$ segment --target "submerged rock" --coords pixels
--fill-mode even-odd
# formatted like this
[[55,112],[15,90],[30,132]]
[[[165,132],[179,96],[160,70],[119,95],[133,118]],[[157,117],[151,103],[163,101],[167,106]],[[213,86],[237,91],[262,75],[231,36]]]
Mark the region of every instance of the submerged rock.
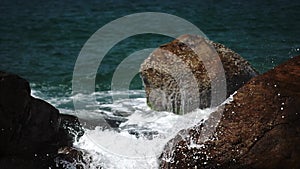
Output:
[[267,72],[254,78],[236,92],[234,99],[231,103],[225,105],[223,115],[212,137],[207,141],[201,142],[200,134],[209,121],[194,127],[180,132],[176,137],[167,144],[160,158],[160,167],[164,169],[167,168],[217,168],[246,169],[263,169],[300,168],[300,133],[300,56],[297,56]]
[[[184,35],[171,42],[161,46],[152,53],[144,62],[141,66],[140,71],[144,84],[148,105],[153,109],[161,111],[171,111],[177,114],[189,112],[197,108],[205,108],[211,105],[211,85],[212,79],[218,83],[220,75],[225,72],[224,80],[226,80],[227,88],[224,86],[225,94],[224,99],[242,86],[253,77],[257,75],[257,72],[253,69],[249,63],[238,54],[223,45],[198,36],[190,35]],[[191,48],[199,51],[200,55],[199,57]],[[223,67],[218,65],[218,59],[220,58]],[[220,103],[225,100],[221,100],[217,103]]]
[[[59,148],[65,146],[72,146],[75,139],[83,135],[83,130],[80,125],[77,117],[69,115],[63,115],[54,107],[48,103],[40,99],[35,98],[30,95],[30,87],[28,82],[24,79],[16,75],[3,72],[0,71],[0,152],[1,156],[0,165],[1,167],[16,168],[20,168],[13,165],[21,165],[24,164],[22,168],[36,168],[41,163],[49,165],[54,161],[50,159],[55,156]],[[40,168],[46,168],[42,164]],[[19,164],[13,161],[19,161]],[[32,160],[36,162],[28,162]]]

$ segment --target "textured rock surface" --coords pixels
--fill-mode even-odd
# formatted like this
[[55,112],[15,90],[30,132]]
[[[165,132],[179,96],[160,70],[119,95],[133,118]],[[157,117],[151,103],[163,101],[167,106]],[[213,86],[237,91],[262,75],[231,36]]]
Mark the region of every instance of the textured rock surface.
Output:
[[0,167],[17,168],[45,168],[45,166],[50,165],[54,162],[52,158],[56,155],[59,148],[63,146],[72,146],[74,139],[83,135],[83,130],[75,116],[59,114],[58,110],[48,103],[42,100],[35,98],[30,95],[30,90],[29,83],[24,79],[16,75],[3,72],[0,72],[0,158]]
[[223,115],[214,135],[210,141],[201,142],[199,137],[205,123],[186,130],[181,131],[181,134],[188,133],[184,136],[177,136],[167,144],[161,158],[160,168],[234,168],[253,169],[296,168],[300,168],[300,106],[300,56],[297,56],[264,74],[254,78],[241,88],[238,91],[234,96],[234,100],[230,104],[226,104],[224,110]]
[[[217,81],[220,74],[225,71],[225,75],[227,86],[227,92],[225,94],[227,97],[239,88],[253,77],[257,75],[257,72],[253,69],[249,63],[238,54],[221,44],[210,41],[194,35],[184,35],[167,44],[161,46],[152,53],[143,63],[140,70],[146,92],[148,105],[155,110],[164,110],[171,111],[175,113],[185,113],[193,110],[197,108],[205,108],[211,106],[211,80],[213,79]],[[217,67],[217,61],[213,56],[214,54],[224,64]],[[192,74],[196,80],[196,85],[192,85],[192,80],[190,74]],[[199,56],[195,54],[195,53],[191,48],[199,50]],[[192,103],[192,102],[200,98],[199,103]],[[181,93],[182,87],[188,92]],[[187,105],[190,98],[192,98],[189,105]],[[191,96],[196,93],[200,94],[196,96]],[[180,84],[185,81],[185,85]],[[210,72],[212,76],[208,76]]]
[[77,169],[102,169],[101,164],[103,163],[92,163],[93,159],[91,154],[90,154],[84,150],[72,147],[64,147],[60,149],[58,155],[55,159],[58,168],[65,168],[70,169],[68,168]]

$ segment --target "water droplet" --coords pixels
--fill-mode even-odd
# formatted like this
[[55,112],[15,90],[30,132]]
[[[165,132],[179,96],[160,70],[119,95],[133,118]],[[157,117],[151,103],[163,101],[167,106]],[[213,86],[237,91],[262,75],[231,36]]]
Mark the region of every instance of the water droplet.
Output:
[[282,107],[279,109],[283,110],[285,108]]
[[279,96],[280,96],[280,93],[276,94]]
[[282,119],[286,118],[284,117],[286,116],[282,116]]

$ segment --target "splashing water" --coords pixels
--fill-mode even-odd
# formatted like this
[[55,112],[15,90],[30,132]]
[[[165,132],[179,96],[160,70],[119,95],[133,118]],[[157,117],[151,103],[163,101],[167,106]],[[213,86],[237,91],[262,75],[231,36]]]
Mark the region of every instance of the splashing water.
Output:
[[172,139],[179,131],[195,125],[208,118],[210,114],[218,108],[199,109],[184,115],[178,115],[168,112],[160,112],[152,110],[147,106],[144,96],[144,91],[138,90],[133,90],[129,94],[131,98],[114,101],[110,100],[110,96],[113,94],[124,95],[129,93],[120,92],[98,92],[94,93],[97,99],[96,103],[89,103],[89,99],[88,96],[78,95],[67,98],[45,99],[42,94],[35,91],[31,93],[36,97],[41,97],[55,106],[58,107],[61,113],[72,114],[73,110],[64,108],[59,108],[61,104],[65,104],[72,101],[72,97],[79,97],[87,102],[87,107],[95,106],[92,108],[96,111],[88,112],[91,110],[80,110],[76,115],[80,117],[82,115],[91,121],[92,121],[100,117],[104,117],[110,119],[114,122],[119,122],[118,125],[108,130],[103,130],[100,123],[92,128],[86,128],[84,136],[81,137],[79,141],[74,143],[74,146],[86,150],[92,158],[92,162],[91,167],[101,166],[107,169],[132,169],[136,168],[143,169],[153,169],[158,168],[158,162],[157,160],[168,140]]

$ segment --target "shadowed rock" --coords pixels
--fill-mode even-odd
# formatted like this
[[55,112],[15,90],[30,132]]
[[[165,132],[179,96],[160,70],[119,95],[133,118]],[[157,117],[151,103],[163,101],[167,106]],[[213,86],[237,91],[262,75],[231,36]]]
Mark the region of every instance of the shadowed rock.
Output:
[[54,107],[48,103],[40,99],[35,98],[30,95],[30,90],[29,83],[24,79],[18,76],[0,71],[0,158],[0,166],[3,168],[44,168],[50,165],[54,165],[53,157],[57,155],[57,151],[60,147],[67,146],[72,146],[75,139],[83,135],[83,131],[76,116],[58,114],[60,112]]
[[[171,42],[161,46],[152,53],[144,62],[141,66],[140,72],[143,80],[148,104],[152,109],[162,111],[171,111],[177,114],[189,112],[197,108],[205,108],[211,105],[211,84],[212,80],[219,84],[222,79],[219,77],[225,74],[224,80],[226,80],[220,88],[224,87],[225,93],[224,99],[242,86],[253,77],[257,75],[257,72],[253,69],[249,63],[238,54],[221,44],[213,42],[198,36],[190,35],[184,35]],[[219,58],[223,65],[218,65]],[[199,56],[193,51],[198,51]],[[219,100],[218,103],[220,103],[225,100]]]
[[223,115],[218,125],[214,134],[209,141],[201,142],[200,134],[207,122],[183,131],[167,144],[160,158],[160,168],[207,168],[258,169],[263,169],[300,168],[300,106],[300,55],[267,72],[254,78],[236,92],[234,99],[231,103],[225,105]]

